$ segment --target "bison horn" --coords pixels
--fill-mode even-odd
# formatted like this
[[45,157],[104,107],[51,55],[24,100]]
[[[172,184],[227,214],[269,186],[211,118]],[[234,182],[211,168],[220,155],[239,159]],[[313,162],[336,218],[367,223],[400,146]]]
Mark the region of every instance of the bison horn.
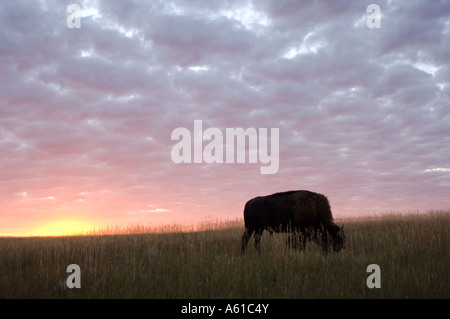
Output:
[[343,231],[344,225],[345,224],[343,224],[339,231]]

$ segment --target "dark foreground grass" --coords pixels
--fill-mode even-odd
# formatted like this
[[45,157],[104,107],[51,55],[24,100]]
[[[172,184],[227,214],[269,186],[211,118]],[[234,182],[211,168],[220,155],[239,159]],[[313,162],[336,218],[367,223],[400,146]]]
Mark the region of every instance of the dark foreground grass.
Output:
[[[448,269],[449,265],[450,214],[446,212],[404,216],[393,215],[380,218],[345,220],[347,243],[345,250],[324,256],[317,245],[308,242],[306,251],[296,252],[285,248],[286,235],[264,233],[261,243],[262,253],[259,257],[250,242],[244,257],[240,257],[240,240],[244,226],[231,223],[222,230],[211,224],[212,230],[151,234],[133,234],[38,238],[0,238],[0,298],[450,298]],[[369,289],[365,282],[369,275],[366,271],[368,264],[379,264],[381,271],[381,289]],[[81,271],[81,289],[69,289],[65,282],[70,274],[65,271],[69,264],[79,264]]]

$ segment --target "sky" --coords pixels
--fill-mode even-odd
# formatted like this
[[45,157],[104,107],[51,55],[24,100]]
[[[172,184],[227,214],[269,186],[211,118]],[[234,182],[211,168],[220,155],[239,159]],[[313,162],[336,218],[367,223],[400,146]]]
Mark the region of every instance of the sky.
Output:
[[[289,0],[101,1],[37,1],[5,0],[0,5],[0,236],[35,235],[108,226],[177,224],[219,219],[241,219],[245,202],[254,197],[303,188],[328,196],[335,218],[394,212],[450,210],[450,1],[293,1]],[[193,157],[195,139],[204,148],[210,141],[202,133],[209,128],[223,133],[223,141],[215,139],[226,151],[226,128],[278,129],[278,140],[272,135],[269,145],[278,145],[278,169],[273,174],[261,174],[262,162],[207,162],[200,155],[201,163],[176,163],[171,155],[178,140],[171,137],[177,127],[191,132]],[[67,8],[72,3],[80,7],[80,20]],[[379,5],[379,20],[367,9],[370,4]],[[201,121],[203,132],[194,132],[195,120]]]

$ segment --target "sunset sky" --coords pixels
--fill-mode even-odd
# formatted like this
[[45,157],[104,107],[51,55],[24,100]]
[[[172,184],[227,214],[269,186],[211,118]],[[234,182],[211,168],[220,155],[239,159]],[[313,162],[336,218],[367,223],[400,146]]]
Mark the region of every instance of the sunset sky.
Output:
[[[6,0],[0,4],[0,236],[36,235],[117,225],[153,225],[195,222],[211,218],[230,219],[242,218],[244,203],[255,196],[296,189],[305,189],[322,193],[328,197],[335,217],[441,209],[450,210],[450,1],[259,1],[227,0],[165,1],[34,1]],[[204,131],[208,128],[279,128],[279,170],[274,174],[260,174],[261,163],[173,163],[171,156],[172,147],[178,142],[171,139],[172,131],[181,126],[194,133],[194,120],[202,120]],[[75,2],[81,9],[80,28],[67,28],[67,6]],[[367,6],[372,3],[378,4],[381,10],[381,28],[369,28]]]

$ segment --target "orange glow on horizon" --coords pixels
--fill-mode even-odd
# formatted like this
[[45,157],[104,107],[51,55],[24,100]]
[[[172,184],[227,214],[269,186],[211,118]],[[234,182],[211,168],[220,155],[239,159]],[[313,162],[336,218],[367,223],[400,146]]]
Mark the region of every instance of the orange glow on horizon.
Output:
[[88,222],[80,221],[67,220],[65,221],[53,221],[45,224],[38,227],[32,232],[32,236],[68,236],[85,235],[92,234],[95,229],[94,225]]

